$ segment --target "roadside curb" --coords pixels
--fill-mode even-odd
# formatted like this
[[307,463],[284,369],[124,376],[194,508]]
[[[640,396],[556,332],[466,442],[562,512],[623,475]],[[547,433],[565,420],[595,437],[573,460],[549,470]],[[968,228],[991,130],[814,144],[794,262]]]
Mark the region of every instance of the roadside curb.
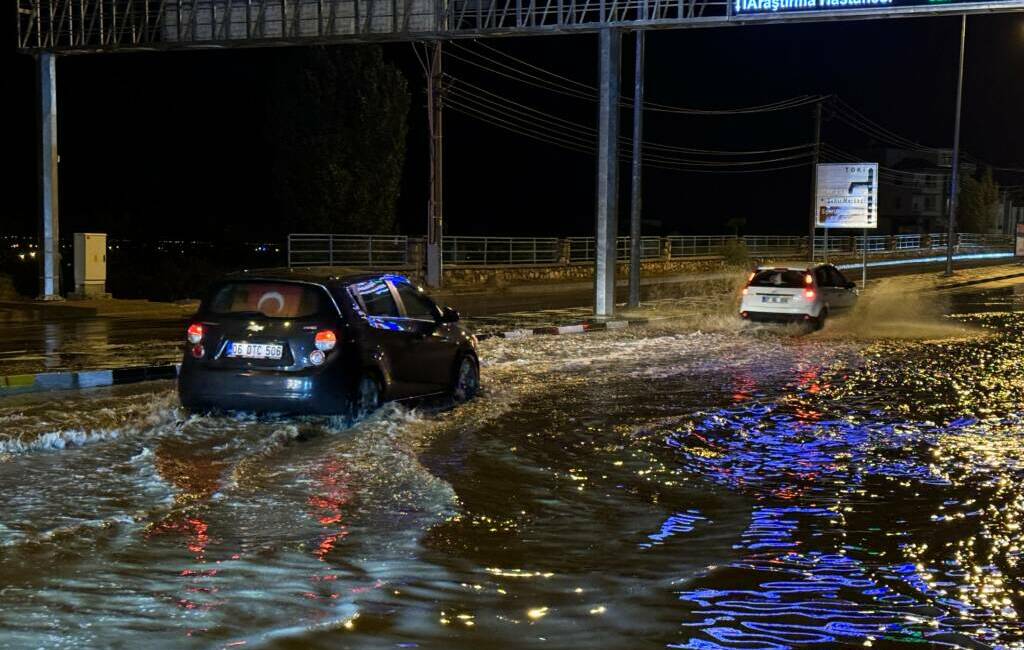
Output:
[[960,282],[936,286],[935,290],[945,290],[972,286],[1022,277],[1024,277],[1024,272],[1007,275],[969,280]]
[[133,367],[86,371],[27,374],[0,376],[0,397],[17,394],[105,387],[156,380],[176,379],[180,365],[168,365]]
[[536,336],[547,336],[569,334],[580,334],[595,331],[601,331],[623,329],[627,327],[645,325],[652,321],[647,318],[619,320],[613,320],[598,322],[589,322],[560,326],[549,326],[509,330],[504,332],[477,335],[477,339],[482,341],[492,338],[518,339]]

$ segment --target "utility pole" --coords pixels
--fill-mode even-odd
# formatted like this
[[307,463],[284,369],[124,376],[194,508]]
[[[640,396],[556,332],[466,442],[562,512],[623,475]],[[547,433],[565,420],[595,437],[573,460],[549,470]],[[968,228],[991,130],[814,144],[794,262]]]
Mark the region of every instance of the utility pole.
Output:
[[37,57],[37,80],[39,143],[40,236],[41,264],[39,300],[62,300],[60,293],[59,205],[58,196],[58,164],[56,58],[52,52],[41,52]]
[[948,225],[947,238],[947,253],[945,274],[946,278],[953,275],[953,260],[955,229],[955,221],[958,201],[959,151],[964,64],[966,25],[966,14],[961,14],[961,20],[960,41],[954,134],[951,165]]
[[614,27],[606,27],[599,30],[599,75],[599,100],[597,125],[598,137],[596,183],[597,188],[595,230],[595,291],[594,314],[599,317],[613,317],[615,305],[617,253],[619,104],[620,100],[621,48],[621,30]]
[[428,125],[430,132],[429,146],[430,166],[430,184],[426,254],[426,282],[429,287],[441,289],[443,276],[443,252],[442,248],[443,236],[443,175],[442,68],[442,41],[437,41],[430,46],[431,57],[429,73],[427,77]]
[[810,261],[813,265],[814,260],[814,256],[816,232],[817,200],[816,194],[817,186],[817,168],[820,158],[821,125],[822,113],[822,109],[821,100],[815,104],[814,148],[811,179],[810,198],[809,246]]
[[628,306],[632,308],[638,307],[640,303],[640,284],[642,249],[641,244],[642,172],[642,152],[644,84],[645,34],[644,30],[636,30],[635,35],[635,66],[634,77],[632,167],[630,241],[629,291]]

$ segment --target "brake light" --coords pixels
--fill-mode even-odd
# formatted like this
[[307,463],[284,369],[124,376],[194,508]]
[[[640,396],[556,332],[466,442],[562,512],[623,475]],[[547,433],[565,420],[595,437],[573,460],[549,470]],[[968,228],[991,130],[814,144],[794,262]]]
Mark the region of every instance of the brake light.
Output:
[[204,330],[202,325],[198,323],[193,323],[188,327],[187,334],[187,340],[194,345],[198,345],[202,340],[204,334]]
[[330,330],[323,330],[316,333],[314,342],[317,349],[324,352],[330,351],[336,346],[337,342],[336,336],[334,332]]
[[748,288],[746,287],[745,286],[742,290],[742,295],[748,295]]
[[810,285],[812,284],[814,279],[812,275],[810,274],[806,274],[804,278],[805,284]]
[[804,291],[804,296],[809,300],[814,298],[815,297],[815,293],[812,289],[808,289]]

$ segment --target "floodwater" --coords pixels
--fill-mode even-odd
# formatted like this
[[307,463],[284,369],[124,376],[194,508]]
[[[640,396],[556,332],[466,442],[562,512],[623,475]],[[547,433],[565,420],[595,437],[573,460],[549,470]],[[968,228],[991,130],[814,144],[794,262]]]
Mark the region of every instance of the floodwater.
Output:
[[902,311],[871,337],[864,331],[887,310],[833,319],[824,332],[807,335],[785,327],[739,327],[731,320],[569,336],[483,342],[485,393],[468,405],[391,405],[352,427],[328,418],[188,417],[179,410],[170,382],[64,394],[27,395],[0,400],[0,645],[19,647],[477,648],[481,647],[773,649],[851,646],[1024,647],[1024,576],[1021,534],[1024,506],[1024,294],[1009,288],[960,294],[940,310]]

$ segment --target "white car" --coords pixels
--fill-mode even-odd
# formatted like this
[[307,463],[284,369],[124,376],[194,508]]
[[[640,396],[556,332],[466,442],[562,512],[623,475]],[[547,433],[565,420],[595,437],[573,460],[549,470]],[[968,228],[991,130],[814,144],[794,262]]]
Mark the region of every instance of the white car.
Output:
[[805,321],[817,328],[822,327],[829,314],[855,306],[858,294],[855,283],[847,279],[834,265],[820,264],[808,267],[760,267],[750,274],[747,284],[742,291],[740,317],[754,321]]

